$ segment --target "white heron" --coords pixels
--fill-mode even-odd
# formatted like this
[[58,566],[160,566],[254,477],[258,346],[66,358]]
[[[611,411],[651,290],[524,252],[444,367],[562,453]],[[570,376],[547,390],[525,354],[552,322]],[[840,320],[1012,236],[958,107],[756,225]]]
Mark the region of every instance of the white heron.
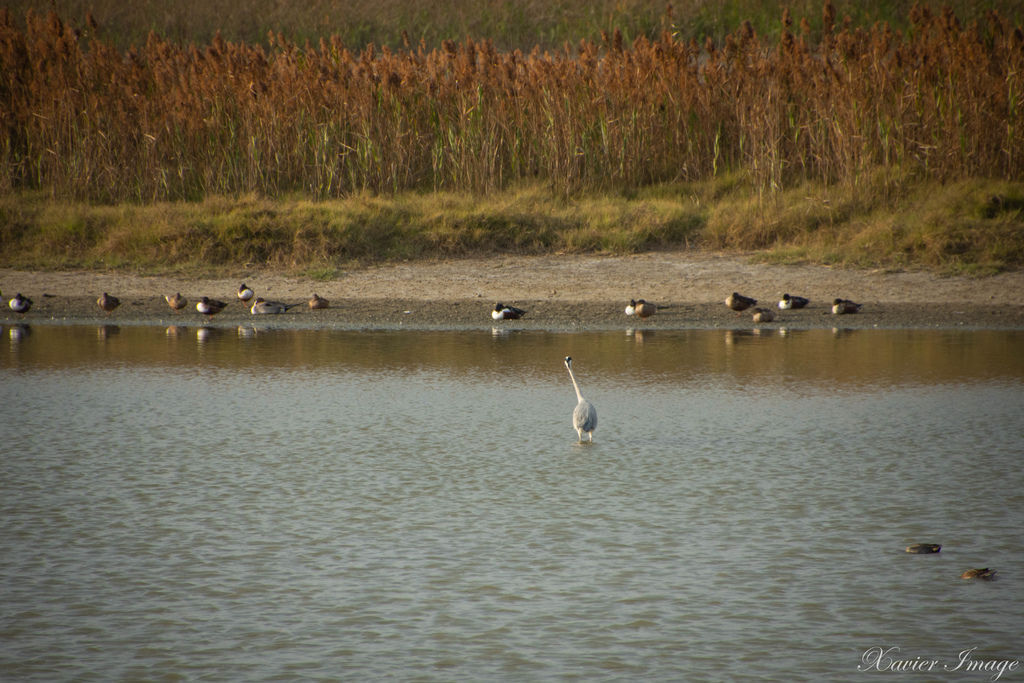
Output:
[[563,360],[568,371],[578,399],[578,402],[573,412],[573,427],[577,432],[580,443],[583,441],[583,433],[587,432],[590,441],[593,442],[593,433],[597,426],[597,411],[593,404],[582,396],[577,382],[572,369],[572,358],[568,356]]

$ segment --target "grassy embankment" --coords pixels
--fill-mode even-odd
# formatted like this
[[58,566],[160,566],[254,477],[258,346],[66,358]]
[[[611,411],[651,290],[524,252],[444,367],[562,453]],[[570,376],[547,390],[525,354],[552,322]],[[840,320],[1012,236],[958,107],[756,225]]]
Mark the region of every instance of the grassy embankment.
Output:
[[690,42],[680,28],[701,21],[700,6],[686,17],[636,13],[629,30],[550,52],[499,51],[492,43],[467,40],[429,49],[424,28],[420,45],[350,51],[339,36],[303,48],[279,34],[267,46],[214,39],[200,47],[154,37],[125,49],[100,26],[85,21],[78,32],[55,17],[35,17],[22,26],[8,15],[0,23],[1,101],[6,103],[0,140],[0,264],[33,268],[94,267],[194,270],[260,264],[326,276],[346,262],[486,252],[625,251],[681,246],[763,251],[764,258],[982,273],[1018,267],[1024,262],[1024,145],[1021,134],[1024,32],[994,14],[967,28],[954,17],[916,9],[892,23],[906,32],[837,22],[828,9],[813,21],[775,22],[773,38],[763,38],[747,23],[718,41]]

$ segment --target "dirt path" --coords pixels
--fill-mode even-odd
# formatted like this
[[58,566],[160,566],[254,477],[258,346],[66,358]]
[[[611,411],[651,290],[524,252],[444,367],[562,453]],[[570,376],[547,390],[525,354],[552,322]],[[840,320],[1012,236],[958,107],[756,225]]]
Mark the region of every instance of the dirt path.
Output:
[[[88,272],[29,272],[0,269],[0,287],[5,301],[19,291],[32,298],[35,305],[22,321],[137,322],[199,324],[204,321],[191,305],[180,313],[171,313],[161,296],[180,292],[192,301],[205,294],[231,303],[214,321],[222,325],[256,320],[235,300],[235,291],[243,280],[264,297],[289,302],[305,302],[315,291],[332,302],[330,310],[310,311],[303,305],[273,319],[275,324],[363,327],[491,327],[489,312],[497,300],[529,310],[524,320],[501,324],[532,328],[616,328],[638,323],[651,328],[750,327],[750,315],[730,312],[722,302],[733,290],[759,299],[778,313],[774,326],[833,327],[839,320],[828,311],[832,298],[849,298],[865,305],[861,314],[841,317],[843,327],[966,327],[1024,329],[1024,271],[977,279],[941,277],[922,272],[890,272],[837,269],[821,266],[780,266],[753,264],[743,257],[688,251],[619,256],[567,255],[481,258],[403,263],[352,270],[326,282],[259,271],[239,271],[237,276],[213,279]],[[657,315],[641,323],[622,314],[630,298],[644,298],[661,306]],[[784,291],[809,297],[813,303],[805,310],[780,312],[774,306]],[[108,316],[98,309],[94,299],[105,291],[121,298],[123,305]],[[5,306],[0,321],[15,322],[22,320]]]

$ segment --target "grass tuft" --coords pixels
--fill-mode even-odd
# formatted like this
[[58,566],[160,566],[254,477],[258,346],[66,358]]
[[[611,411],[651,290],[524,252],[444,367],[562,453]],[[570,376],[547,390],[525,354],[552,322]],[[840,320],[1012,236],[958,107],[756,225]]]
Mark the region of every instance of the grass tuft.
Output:
[[364,196],[320,202],[297,198],[284,200],[214,197],[201,202],[165,202],[117,207],[53,200],[38,192],[0,197],[0,259],[9,267],[48,269],[117,267],[156,272],[206,272],[268,267],[330,280],[349,266],[407,259],[563,252],[624,254],[661,249],[703,248],[753,254],[755,259],[775,263],[816,263],[890,269],[925,268],[944,273],[983,275],[1024,266],[1024,193],[1016,183],[972,180],[943,184],[909,182],[899,189],[882,183],[872,192],[863,185],[855,189],[811,183],[770,195],[722,188],[713,182],[667,184],[630,198],[601,195],[556,198],[537,185],[480,197],[459,193],[402,193],[385,197]]

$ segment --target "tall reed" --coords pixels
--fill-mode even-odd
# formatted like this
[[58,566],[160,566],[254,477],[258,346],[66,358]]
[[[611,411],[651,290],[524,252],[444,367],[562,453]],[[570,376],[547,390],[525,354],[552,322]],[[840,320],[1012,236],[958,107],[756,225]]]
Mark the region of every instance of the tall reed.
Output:
[[54,15],[27,14],[23,30],[6,9],[0,16],[0,191],[42,189],[56,196],[107,202],[195,199],[217,194],[300,195],[323,199],[365,191],[441,190],[487,192],[541,179],[557,194],[597,191],[628,192],[653,183],[706,179],[724,172],[741,172],[762,190],[773,191],[806,181],[856,185],[884,167],[895,177],[940,180],[978,176],[1020,180],[1024,172],[1021,93],[1024,87],[1024,32],[992,11],[985,23],[963,26],[951,12],[936,14],[916,5],[906,35],[879,24],[867,28],[837,21],[832,4],[825,3],[818,35],[785,14],[779,40],[768,43],[746,23],[720,43],[679,40],[667,29],[655,40],[641,37],[628,44],[618,31],[554,51],[498,51],[489,40],[446,41],[437,50],[409,43],[399,50],[369,46],[354,52],[337,37],[302,46],[272,33],[266,47],[214,38],[208,45],[180,45],[153,34],[136,49],[120,50],[97,38],[93,21],[77,29]]

